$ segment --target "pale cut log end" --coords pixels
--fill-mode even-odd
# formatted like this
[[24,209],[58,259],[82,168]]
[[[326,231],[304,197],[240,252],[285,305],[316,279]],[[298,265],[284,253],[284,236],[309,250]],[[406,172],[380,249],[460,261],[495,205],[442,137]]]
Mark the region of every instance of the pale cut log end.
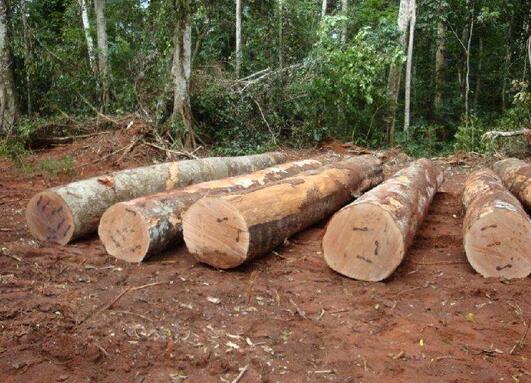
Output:
[[132,263],[137,263],[141,262],[145,259],[149,249],[149,231],[145,222],[139,212],[136,211],[134,206],[130,206],[123,203],[118,203],[109,208],[102,216],[98,229],[99,236],[108,254],[116,258]]
[[511,279],[518,278],[526,278],[531,272],[531,224],[528,218],[510,210],[495,209],[475,220],[465,234],[464,239],[465,252],[471,266],[484,277],[491,277]]
[[404,241],[400,230],[396,223],[388,212],[379,206],[367,203],[368,204],[351,205],[339,211],[329,222],[322,242],[324,257],[329,267],[342,275],[359,280],[368,281],[380,281],[390,276],[399,265],[404,257],[405,251]]
[[249,246],[249,233],[247,225],[244,219],[236,209],[223,199],[213,198],[203,198],[190,207],[183,217],[183,237],[189,252],[198,260],[216,268],[227,269],[237,267],[246,261]]
[[43,191],[32,197],[29,202],[26,209],[26,219],[30,233],[38,240],[56,243],[62,245],[69,243],[73,236],[75,228],[73,215],[70,209],[64,200],[57,194],[51,191]]

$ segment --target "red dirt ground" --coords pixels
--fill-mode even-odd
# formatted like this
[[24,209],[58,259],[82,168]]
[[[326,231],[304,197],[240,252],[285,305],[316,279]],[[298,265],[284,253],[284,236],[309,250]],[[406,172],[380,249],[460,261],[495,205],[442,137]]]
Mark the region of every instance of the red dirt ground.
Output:
[[[531,382],[531,349],[524,335],[531,318],[530,278],[511,282],[480,278],[467,264],[462,245],[460,191],[469,166],[441,163],[447,177],[404,263],[389,280],[377,284],[346,279],[327,268],[319,248],[324,222],[298,234],[277,251],[235,271],[223,272],[196,263],[181,246],[140,265],[127,264],[107,256],[96,237],[63,247],[35,243],[28,234],[23,217],[25,205],[33,193],[71,179],[149,162],[142,155],[120,164],[119,153],[112,160],[98,162],[73,176],[49,179],[41,175],[25,175],[1,159],[0,288],[0,382],[235,382],[241,368],[248,367],[238,382]],[[72,154],[81,164],[100,158],[83,141],[35,154],[30,161]],[[391,158],[388,174],[401,165]]]

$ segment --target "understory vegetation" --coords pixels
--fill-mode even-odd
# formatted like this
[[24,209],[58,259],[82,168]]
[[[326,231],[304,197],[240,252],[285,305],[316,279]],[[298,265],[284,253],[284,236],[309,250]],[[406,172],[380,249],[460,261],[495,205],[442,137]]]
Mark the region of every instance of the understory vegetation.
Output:
[[[509,153],[528,150],[522,137],[494,141],[481,138],[490,130],[513,131],[531,127],[531,96],[529,85],[531,60],[530,11],[527,1],[445,0],[441,1],[383,0],[295,0],[198,0],[106,0],[0,0],[1,20],[8,33],[0,50],[2,65],[0,155],[22,159],[33,134],[45,127],[57,127],[54,134],[73,134],[61,128],[67,121],[81,122],[97,115],[118,116],[134,112],[172,147],[209,146],[217,154],[228,155],[267,151],[280,146],[305,147],[332,138],[374,148],[398,145],[413,155],[440,155],[455,151],[486,153],[499,149]],[[72,165],[43,164],[52,173]],[[241,4],[241,29],[238,36],[236,5]],[[89,23],[84,25],[83,10]]]

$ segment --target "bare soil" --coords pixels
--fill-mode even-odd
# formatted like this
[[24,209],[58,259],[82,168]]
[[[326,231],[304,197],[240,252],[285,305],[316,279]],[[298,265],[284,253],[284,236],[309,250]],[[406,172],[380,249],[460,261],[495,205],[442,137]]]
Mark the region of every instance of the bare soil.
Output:
[[[530,278],[510,282],[480,277],[467,263],[463,249],[461,228],[463,213],[459,197],[471,160],[440,160],[447,176],[403,265],[384,283],[359,282],[345,278],[327,268],[319,248],[325,221],[293,237],[273,253],[234,271],[222,272],[195,262],[182,246],[155,257],[141,265],[129,265],[106,255],[100,242],[94,237],[63,247],[36,243],[28,234],[24,220],[24,206],[35,192],[74,179],[151,162],[151,154],[136,150],[121,158],[119,153],[98,161],[121,146],[103,148],[90,139],[38,152],[29,161],[72,155],[78,164],[92,163],[55,179],[42,174],[25,175],[6,160],[0,159],[0,248],[0,382],[236,382],[242,368],[247,368],[238,382],[531,382],[531,348],[525,334],[531,320]],[[387,174],[400,167],[404,156],[391,154]],[[293,154],[296,158],[310,155],[307,151]]]

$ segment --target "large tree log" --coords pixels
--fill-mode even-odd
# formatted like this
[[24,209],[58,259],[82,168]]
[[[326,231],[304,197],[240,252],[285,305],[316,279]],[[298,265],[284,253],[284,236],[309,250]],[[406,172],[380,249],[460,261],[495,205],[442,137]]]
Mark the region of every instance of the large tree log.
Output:
[[246,193],[215,198],[205,197],[194,204],[183,216],[183,236],[189,251],[200,261],[218,268],[225,269],[237,267],[245,262],[268,252],[287,238],[331,214],[359,194],[382,181],[383,175],[380,161],[372,156],[359,156],[325,166]]
[[63,245],[84,235],[95,231],[101,216],[107,208],[116,203],[134,198],[196,183],[241,174],[271,166],[287,159],[284,154],[276,152],[250,156],[221,158],[217,157],[166,163],[121,171],[104,176],[91,178],[46,190],[37,194],[29,201],[26,211],[26,218],[31,234],[39,240],[55,242]]
[[466,180],[463,196],[463,203],[466,209],[463,228],[464,232],[464,248],[469,262],[476,271],[485,277],[524,278],[531,273],[531,221],[520,203],[504,186],[500,178],[488,168],[472,172]]
[[250,174],[201,183],[184,188],[156,194],[113,205],[102,216],[98,230],[100,238],[109,254],[117,258],[130,262],[141,262],[150,255],[163,250],[173,243],[182,240],[182,223],[181,216],[184,211],[202,197],[232,193],[251,189],[269,183],[290,177],[304,171],[321,167],[326,163],[337,161],[338,157],[323,157],[318,160],[314,159],[291,162],[269,168]]
[[497,162],[494,164],[493,169],[501,179],[505,185],[521,202],[527,209],[531,211],[531,165],[523,161],[516,158],[509,158]]
[[402,261],[416,233],[428,210],[430,204],[443,179],[442,173],[428,159],[420,159],[398,172],[392,177],[334,215],[327,226],[322,243],[325,261],[335,271],[348,277],[368,281],[380,281],[390,276]]

